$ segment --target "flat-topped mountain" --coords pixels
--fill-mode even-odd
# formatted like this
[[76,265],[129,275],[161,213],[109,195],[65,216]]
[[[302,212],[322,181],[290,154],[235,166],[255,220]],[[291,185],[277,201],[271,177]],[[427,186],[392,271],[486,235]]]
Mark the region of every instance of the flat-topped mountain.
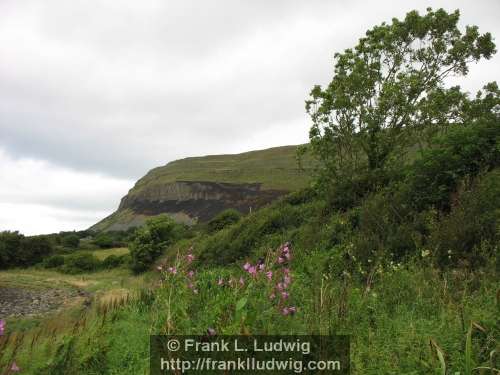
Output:
[[121,201],[118,210],[92,227],[91,230],[125,230],[131,227],[142,225],[148,217],[164,213],[168,214],[178,221],[191,224],[199,221],[204,222],[226,209],[233,208],[245,213],[263,206],[283,195],[307,186],[310,178],[311,161],[306,159],[300,169],[296,159],[297,146],[284,146],[261,150],[229,155],[215,155],[199,157],[191,157],[171,162],[164,166],[153,169],[140,179]]

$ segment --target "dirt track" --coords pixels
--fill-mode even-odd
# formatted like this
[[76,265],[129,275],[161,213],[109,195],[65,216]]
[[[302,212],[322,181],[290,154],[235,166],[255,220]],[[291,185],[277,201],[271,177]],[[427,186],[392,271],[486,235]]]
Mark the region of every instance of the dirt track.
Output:
[[68,299],[80,296],[82,292],[75,290],[51,289],[30,289],[10,287],[0,287],[0,318],[12,316],[27,316],[43,314],[57,309],[63,305]]

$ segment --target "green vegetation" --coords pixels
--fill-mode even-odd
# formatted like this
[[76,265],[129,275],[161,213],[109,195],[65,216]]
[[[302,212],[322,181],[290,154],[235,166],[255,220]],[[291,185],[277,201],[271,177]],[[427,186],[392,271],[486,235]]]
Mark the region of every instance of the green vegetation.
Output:
[[131,261],[131,267],[136,272],[142,272],[148,269],[153,263],[162,253],[166,247],[182,237],[186,232],[186,228],[182,225],[175,222],[167,215],[160,215],[148,220],[145,225],[137,230],[134,239],[130,245]]
[[[371,29],[355,49],[338,55],[334,79],[326,90],[315,87],[309,109],[314,118],[310,144],[321,173],[311,186],[292,193],[269,206],[241,218],[236,212],[223,212],[206,225],[189,230],[164,215],[150,220],[133,235],[129,266],[136,273],[150,270],[139,277],[124,267],[90,273],[96,261],[111,267],[118,265],[118,250],[96,250],[93,254],[80,252],[64,257],[64,266],[84,271],[81,281],[104,278],[97,291],[105,291],[101,297],[56,320],[18,322],[9,318],[5,325],[7,334],[0,338],[0,369],[8,369],[14,362],[28,374],[148,374],[149,334],[350,334],[352,374],[486,374],[498,372],[498,295],[499,285],[497,256],[500,242],[500,92],[494,82],[472,99],[456,88],[444,89],[441,80],[444,71],[466,74],[468,61],[491,56],[494,50],[489,34],[480,35],[474,26],[462,33],[457,29],[458,13],[448,14],[441,10],[421,16],[412,11],[404,20]],[[51,272],[54,278],[76,282],[77,276],[32,269],[0,272],[0,281],[30,284],[34,273]],[[117,280],[135,285],[134,294],[112,287]],[[149,178],[161,181],[161,169],[150,173]],[[60,264],[60,258],[50,257],[45,264]],[[388,63],[394,66],[394,73],[381,66]],[[107,257],[99,261],[96,255],[106,253]],[[193,158],[191,167],[204,158]]]
[[[202,181],[236,183],[262,183],[262,189],[297,190],[307,186],[311,177],[301,172],[297,165],[296,156],[297,146],[283,146],[262,150],[230,155],[218,155],[199,157],[192,157],[171,162],[165,166],[153,169],[145,176],[139,180],[129,194],[139,194],[144,188],[154,185],[163,185],[170,182],[181,181]],[[310,169],[313,164],[311,159],[307,158],[303,164],[303,169]],[[293,179],[293,184],[288,183]]]
[[207,223],[207,230],[212,233],[219,231],[237,222],[241,219],[242,215],[239,211],[233,209],[229,209],[222,212],[217,215]]
[[45,257],[49,255],[53,252],[53,246],[48,237],[46,236],[40,236],[26,237],[17,232],[3,231],[5,232],[0,232],[0,269],[4,269],[10,267],[22,266],[25,267],[38,263]]

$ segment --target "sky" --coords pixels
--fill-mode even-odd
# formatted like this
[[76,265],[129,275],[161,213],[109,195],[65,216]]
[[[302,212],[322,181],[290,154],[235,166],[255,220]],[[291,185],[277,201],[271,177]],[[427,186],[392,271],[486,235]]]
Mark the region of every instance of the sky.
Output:
[[[0,230],[18,230],[26,235],[85,229],[115,210],[121,197],[150,169],[182,157],[234,153],[282,145],[306,143],[310,124],[303,105],[313,84],[328,84],[332,77],[334,54],[354,45],[367,29],[414,9],[424,12],[427,7],[462,10],[461,25],[474,24],[500,38],[500,0],[404,1],[286,0],[176,0],[98,0],[0,0]],[[468,78],[456,81],[473,93],[487,82],[499,79],[500,57],[472,66]]]

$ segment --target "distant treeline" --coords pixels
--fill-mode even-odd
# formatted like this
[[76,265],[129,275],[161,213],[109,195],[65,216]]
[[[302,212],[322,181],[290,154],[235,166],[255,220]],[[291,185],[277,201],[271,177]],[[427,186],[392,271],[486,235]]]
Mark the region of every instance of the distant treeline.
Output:
[[122,231],[95,233],[87,230],[83,231],[62,232],[46,235],[26,236],[16,231],[6,231],[0,232],[0,269],[4,269],[12,267],[26,267],[34,265],[41,262],[49,256],[56,254],[70,254],[76,250],[89,250],[101,248],[107,248],[127,246],[133,233],[134,229],[127,231]]

